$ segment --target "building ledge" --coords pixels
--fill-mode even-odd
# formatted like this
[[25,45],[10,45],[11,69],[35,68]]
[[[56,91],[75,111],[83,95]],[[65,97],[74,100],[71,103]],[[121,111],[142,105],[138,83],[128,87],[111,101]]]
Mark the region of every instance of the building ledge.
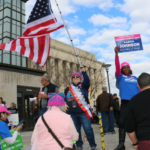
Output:
[[24,67],[14,66],[6,64],[0,63],[0,70],[5,70],[6,71],[19,73],[32,75],[41,76],[45,74],[47,72],[45,71],[38,70],[32,69],[31,69]]

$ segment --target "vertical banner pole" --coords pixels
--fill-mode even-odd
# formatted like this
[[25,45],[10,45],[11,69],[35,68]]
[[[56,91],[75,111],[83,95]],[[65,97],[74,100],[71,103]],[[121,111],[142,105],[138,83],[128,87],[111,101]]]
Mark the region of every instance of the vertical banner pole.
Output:
[[72,39],[66,24],[61,11],[60,10],[59,6],[56,0],[55,1],[57,6],[60,14],[63,21],[68,34],[71,42],[72,44],[72,46],[74,50],[78,61],[81,68],[83,67],[81,63],[80,59],[78,55],[75,47]]
[[101,113],[98,113],[99,120],[100,128],[101,141],[102,145],[102,150],[105,150],[104,134],[103,129],[102,118]]

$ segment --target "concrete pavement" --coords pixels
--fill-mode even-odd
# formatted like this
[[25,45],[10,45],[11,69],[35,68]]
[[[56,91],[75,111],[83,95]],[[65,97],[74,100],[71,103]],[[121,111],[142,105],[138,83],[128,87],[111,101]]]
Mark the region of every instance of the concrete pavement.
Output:
[[[119,129],[115,128],[116,132],[116,134],[112,135],[113,134],[109,134],[104,136],[105,140],[105,146],[106,150],[112,150],[117,147],[118,143],[118,130]],[[30,146],[31,141],[30,143],[31,140],[32,132],[23,132],[21,133],[24,145],[24,148],[21,150],[31,150],[31,144]],[[97,149],[100,150],[102,150],[101,145],[101,139],[100,134],[99,125],[94,125],[96,124],[92,125],[94,132],[97,145]],[[125,146],[126,146],[126,150],[134,150],[134,148],[131,143],[130,139],[129,139],[127,135],[126,138],[127,136]],[[84,146],[84,150],[91,150],[87,141],[86,143],[85,141]],[[84,131],[83,134],[84,136]]]

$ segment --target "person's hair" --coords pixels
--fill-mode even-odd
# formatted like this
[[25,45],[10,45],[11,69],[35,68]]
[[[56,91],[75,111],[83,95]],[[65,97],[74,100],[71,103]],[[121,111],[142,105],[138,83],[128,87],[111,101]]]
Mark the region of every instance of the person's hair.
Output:
[[138,83],[141,89],[142,89],[146,87],[150,86],[150,74],[146,73],[142,73],[138,78]]
[[5,101],[1,102],[5,105],[6,105],[6,102]]
[[13,108],[17,108],[16,107],[14,102],[10,103],[13,105]]
[[116,92],[115,94],[114,92],[113,96],[117,96]]
[[102,87],[102,91],[107,91],[107,87]]
[[50,76],[49,76],[45,74],[46,75],[41,76],[45,78],[44,79],[48,81],[49,83],[51,80]]
[[2,101],[3,104],[3,98],[1,96],[0,98]]
[[5,114],[5,112],[0,112],[0,120],[2,116],[1,114]]
[[[130,68],[129,75],[132,75],[133,73],[131,69]],[[122,75],[123,74],[125,74],[123,70],[123,67],[121,70]]]

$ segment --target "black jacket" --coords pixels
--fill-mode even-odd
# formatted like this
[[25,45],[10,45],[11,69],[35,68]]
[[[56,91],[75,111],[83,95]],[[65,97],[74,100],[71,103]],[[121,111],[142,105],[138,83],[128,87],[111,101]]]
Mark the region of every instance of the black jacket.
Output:
[[125,128],[128,133],[131,133],[135,131],[138,139],[139,141],[150,140],[150,89],[148,89],[146,90],[141,92],[133,97],[130,101],[126,109],[125,116]]

